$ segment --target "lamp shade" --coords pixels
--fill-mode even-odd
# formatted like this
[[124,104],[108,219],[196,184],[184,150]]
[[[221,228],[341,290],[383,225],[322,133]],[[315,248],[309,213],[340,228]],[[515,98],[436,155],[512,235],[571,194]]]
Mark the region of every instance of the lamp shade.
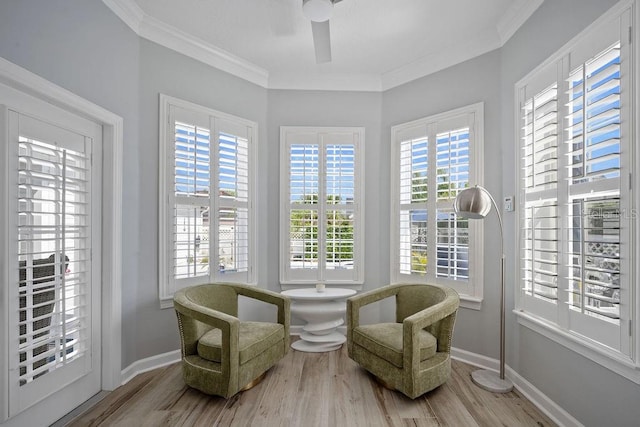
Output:
[[454,202],[454,210],[456,214],[465,218],[476,219],[482,219],[487,216],[491,209],[492,202],[489,194],[483,187],[475,186],[463,190],[458,194]]
[[304,16],[312,21],[317,22],[323,22],[329,20],[332,11],[333,5],[332,0],[303,0],[303,4],[302,8]]

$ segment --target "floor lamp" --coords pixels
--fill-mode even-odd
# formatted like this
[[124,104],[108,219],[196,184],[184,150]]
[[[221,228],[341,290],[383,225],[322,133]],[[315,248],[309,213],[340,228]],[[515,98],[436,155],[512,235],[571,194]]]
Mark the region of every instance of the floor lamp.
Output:
[[511,391],[513,387],[512,382],[505,378],[505,290],[505,263],[504,246],[503,225],[501,216],[495,200],[485,188],[476,185],[476,186],[464,189],[457,196],[454,203],[454,210],[457,215],[464,218],[475,219],[485,219],[491,210],[492,204],[498,217],[500,229],[501,259],[501,264],[500,281],[501,287],[500,310],[500,371],[498,376],[494,371],[484,370],[477,370],[471,373],[473,382],[482,388],[497,393],[505,393]]

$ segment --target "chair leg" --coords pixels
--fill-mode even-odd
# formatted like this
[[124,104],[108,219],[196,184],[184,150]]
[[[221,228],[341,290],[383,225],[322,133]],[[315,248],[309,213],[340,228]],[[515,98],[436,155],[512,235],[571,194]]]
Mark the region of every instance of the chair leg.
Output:
[[266,376],[266,370],[265,372],[247,384],[242,388],[241,387],[240,391],[246,391],[254,387],[260,383]]

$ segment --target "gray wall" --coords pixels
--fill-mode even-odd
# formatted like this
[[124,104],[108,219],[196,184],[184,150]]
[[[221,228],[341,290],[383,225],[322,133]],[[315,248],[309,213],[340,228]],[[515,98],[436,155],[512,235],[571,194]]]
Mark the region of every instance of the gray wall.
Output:
[[[140,359],[177,349],[179,345],[175,315],[172,309],[160,310],[158,298],[157,232],[158,180],[158,96],[160,92],[256,121],[259,128],[259,158],[267,157],[266,118],[267,90],[139,38],[99,0],[3,0],[0,4],[0,56],[13,62],[123,117],[124,121],[123,207],[122,362],[123,369]],[[267,249],[266,231],[267,220],[259,216],[259,253]],[[257,319],[272,315],[268,310],[253,310],[252,304],[243,301],[241,309]],[[265,181],[259,180],[258,205],[265,205],[268,191]],[[259,267],[262,283],[269,267],[261,258]],[[267,163],[261,163],[257,174],[266,175]]]
[[33,0],[3,0],[0,4],[0,56],[88,100],[124,118],[123,209],[126,214],[123,221],[122,296],[123,333],[122,362],[125,367],[137,359],[137,330],[131,326],[137,323],[136,308],[138,303],[137,294],[140,284],[138,279],[140,246],[139,232],[141,220],[139,202],[141,192],[140,186],[139,161],[141,157],[138,134],[139,38],[100,1],[70,0],[37,1]]
[[[270,289],[279,291],[279,282],[278,269],[279,261],[277,248],[279,224],[279,181],[280,161],[279,138],[280,126],[356,126],[365,128],[365,207],[365,283],[362,290],[374,289],[388,282],[388,260],[384,255],[388,240],[388,194],[385,199],[385,187],[388,187],[383,171],[389,167],[381,137],[380,120],[383,96],[379,93],[361,92],[339,92],[284,90],[270,90],[268,97],[268,142],[270,149],[268,159],[268,183],[270,194],[267,209],[269,220],[268,241],[272,243],[272,249],[266,254],[270,267],[267,278]],[[368,310],[362,313],[363,322],[373,321],[378,318],[376,311]],[[295,319],[297,324],[302,324]]]
[[[160,92],[259,122],[258,174],[259,286],[278,291],[279,167],[279,126],[365,126],[366,225],[366,260],[365,291],[389,282],[390,126],[481,101],[485,102],[485,184],[498,200],[505,194],[515,194],[515,147],[513,117],[513,87],[516,82],[616,2],[612,0],[547,0],[503,48],[442,71],[381,93],[267,90],[214,69],[145,40],[141,40],[98,0],[1,0],[0,5],[0,56],[5,58],[123,117],[124,122],[123,281],[123,368],[143,358],[179,348],[173,310],[159,310],[157,292],[157,220],[158,96]],[[508,286],[508,364],[585,425],[634,425],[640,417],[640,386],[519,325],[510,311],[514,306],[514,286]],[[498,264],[487,259],[485,270],[485,298],[481,311],[461,309],[454,339],[455,347],[496,358],[498,350]],[[507,265],[514,266],[514,217],[505,215]],[[366,313],[365,321],[389,319],[394,315],[389,305],[381,305],[377,310]],[[245,303],[241,310],[256,318],[263,318],[268,312]],[[497,241],[486,239],[485,253],[498,253]],[[486,236],[495,235],[497,224],[489,219],[485,224]],[[507,268],[507,283],[516,283],[513,268]]]
[[[139,125],[140,132],[139,149],[142,154],[138,165],[139,183],[141,191],[138,203],[142,214],[139,223],[140,252],[137,256],[138,261],[137,318],[135,329],[138,341],[136,347],[136,360],[177,349],[180,346],[174,309],[159,309],[158,293],[158,165],[159,97],[161,93],[254,121],[258,123],[258,159],[265,158],[268,154],[266,113],[267,91],[263,88],[213,68],[142,38],[140,44]],[[242,313],[249,313],[257,319],[269,312],[247,302],[241,306]],[[258,206],[264,206],[269,190],[264,180],[258,179]],[[268,226],[265,216],[257,215],[257,227],[263,235]],[[266,239],[262,235],[258,243],[258,253],[267,252]],[[259,162],[258,177],[268,174],[265,162]],[[258,267],[260,280],[268,266],[262,261]]]
[[[515,316],[509,311],[506,321],[508,325],[507,352],[507,363],[532,384],[586,426],[637,426],[640,419],[640,386],[564,347],[524,327],[518,325]],[[504,194],[516,194],[515,165],[517,141],[514,135],[514,85],[518,81],[616,3],[616,0],[547,0],[517,32],[501,50],[502,57],[500,74],[502,114],[500,132],[502,143],[502,181]],[[506,240],[507,268],[507,283],[517,283],[515,266],[515,216],[507,214],[505,218],[505,228],[512,231],[514,237]],[[514,308],[514,287],[511,287],[508,296],[508,307]]]
[[[383,95],[382,132],[384,156],[388,160],[390,156],[390,127],[394,125],[476,103],[484,101],[485,131],[484,139],[485,175],[485,186],[499,201],[501,193],[500,155],[501,151],[500,130],[501,105],[500,100],[500,52],[496,50],[436,73],[386,91]],[[499,287],[494,285],[499,283],[499,258],[487,255],[485,259],[484,298],[481,310],[460,309],[456,323],[453,345],[465,350],[497,358],[499,347],[499,336],[495,331],[495,325],[499,325]],[[385,206],[390,206],[389,163],[380,170],[385,177],[384,188]],[[485,238],[485,254],[496,254],[500,252],[499,243],[496,239]],[[497,235],[498,222],[493,216],[485,223],[485,236]],[[389,321],[394,312],[387,306],[381,315]],[[385,245],[384,259],[389,260],[389,245]],[[385,228],[389,230],[389,216],[387,212]]]

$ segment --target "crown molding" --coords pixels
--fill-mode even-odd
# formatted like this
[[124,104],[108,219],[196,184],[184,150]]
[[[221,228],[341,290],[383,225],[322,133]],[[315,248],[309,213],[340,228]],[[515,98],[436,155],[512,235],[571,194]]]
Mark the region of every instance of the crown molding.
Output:
[[176,51],[206,64],[263,87],[267,88],[269,74],[267,70],[189,34],[152,17],[146,14],[140,25],[139,36]]
[[529,18],[542,4],[544,0],[519,0],[510,6],[498,22],[496,28],[500,37],[501,45],[504,45],[513,35]]
[[178,52],[211,66],[258,85],[266,88],[268,81],[268,71],[256,65],[174,27],[146,14],[137,4],[134,0],[102,0],[105,5],[139,36]]
[[467,43],[451,46],[398,68],[379,74],[336,74],[271,72],[248,61],[146,14],[134,0],[102,0],[106,6],[139,36],[267,89],[358,91],[369,91],[382,92],[460,63],[503,46],[524,22],[534,13],[544,0],[518,0],[507,10],[493,30],[489,30]]
[[139,34],[140,23],[144,20],[145,15],[141,8],[132,0],[102,0],[105,5],[128,26],[137,34]]

